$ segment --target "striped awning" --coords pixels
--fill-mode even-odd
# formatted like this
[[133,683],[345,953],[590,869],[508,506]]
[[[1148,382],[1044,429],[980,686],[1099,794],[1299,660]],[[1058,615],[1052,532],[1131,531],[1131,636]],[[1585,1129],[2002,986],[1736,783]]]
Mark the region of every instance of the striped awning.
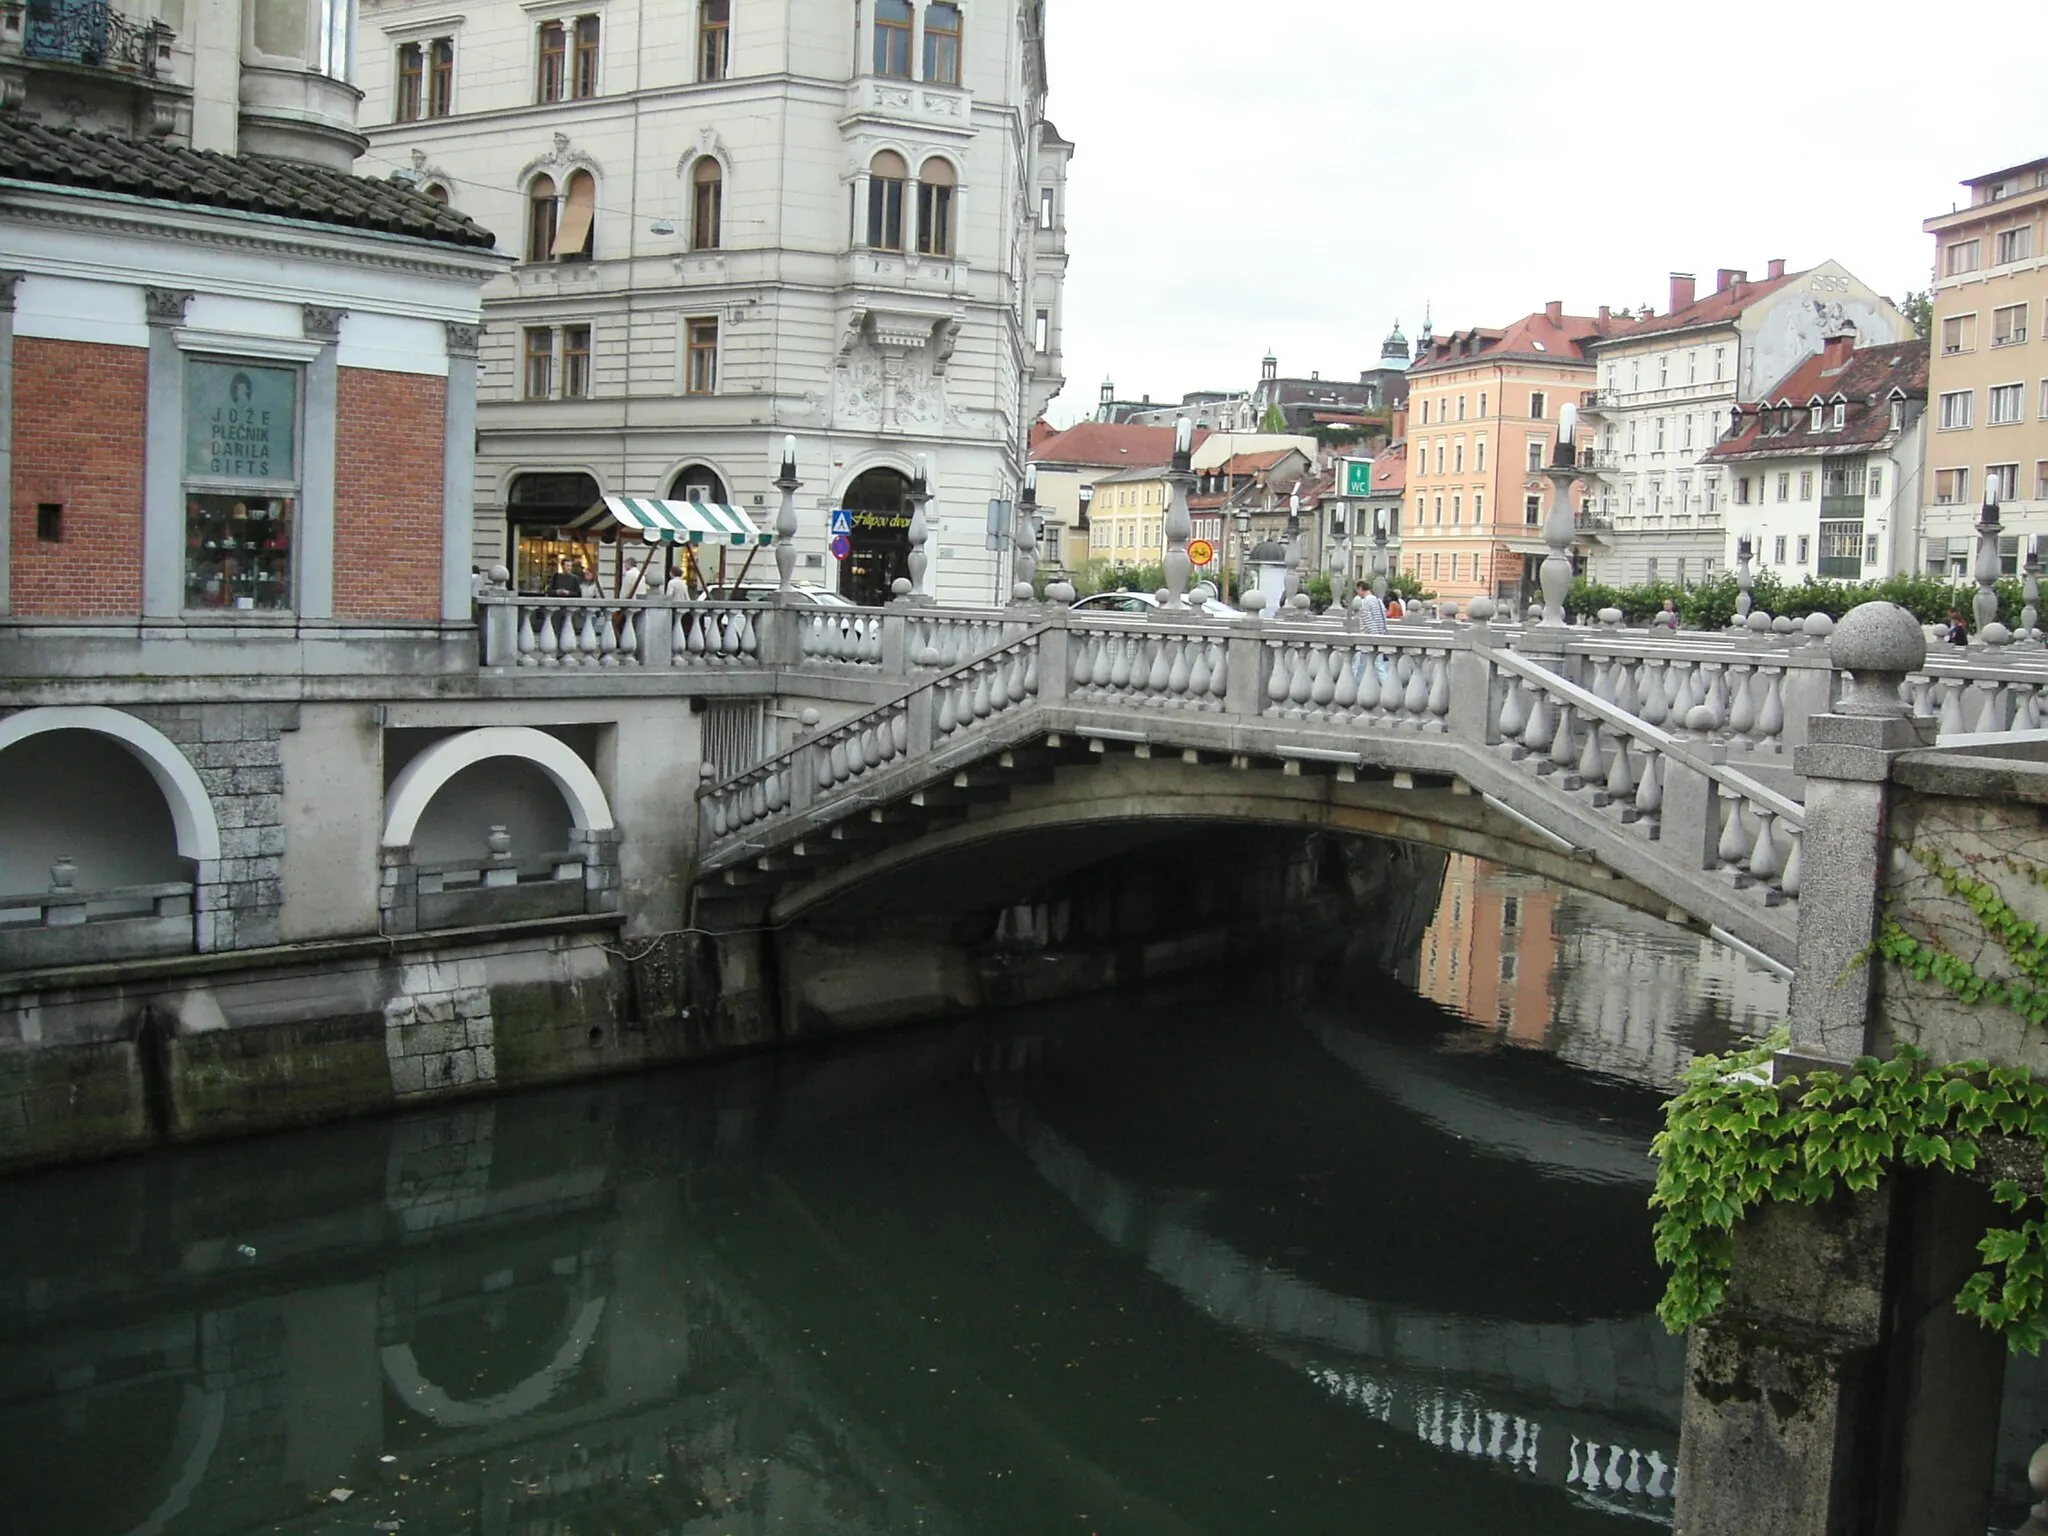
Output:
[[648,543],[685,543],[693,545],[768,546],[774,542],[774,534],[759,529],[745,511],[736,506],[695,501],[660,500],[634,497],[608,496],[573,523],[576,528],[600,528],[611,524],[639,533]]

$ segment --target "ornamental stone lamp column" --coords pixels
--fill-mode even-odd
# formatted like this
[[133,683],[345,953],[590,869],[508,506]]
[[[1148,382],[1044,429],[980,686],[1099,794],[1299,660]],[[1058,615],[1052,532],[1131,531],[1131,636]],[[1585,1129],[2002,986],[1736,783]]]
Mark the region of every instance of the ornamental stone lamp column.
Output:
[[1186,595],[1193,565],[1188,552],[1193,531],[1187,496],[1194,479],[1191,468],[1192,421],[1183,414],[1176,421],[1174,455],[1166,478],[1169,490],[1169,506],[1162,524],[1166,544],[1163,565],[1168,601],[1162,612],[1175,613],[1187,607]]
[[1746,527],[1738,538],[1737,551],[1737,570],[1738,592],[1735,604],[1735,623],[1732,627],[1740,627],[1746,624],[1753,606],[1752,590],[1753,580],[1751,565],[1755,543],[1754,527]]
[[1549,550],[1538,572],[1545,603],[1541,625],[1546,628],[1562,628],[1566,622],[1566,601],[1572,577],[1570,549],[1575,534],[1571,493],[1580,476],[1576,463],[1576,432],[1578,412],[1576,406],[1568,404],[1561,410],[1552,464],[1542,472],[1552,483],[1552,504],[1542,532]]
[[1302,590],[1303,528],[1301,517],[1299,487],[1298,481],[1289,496],[1289,516],[1285,526],[1287,562],[1284,579],[1283,606],[1291,604],[1293,598]]
[[1390,586],[1387,562],[1388,531],[1387,527],[1388,509],[1384,507],[1374,508],[1374,517],[1372,571],[1372,591],[1384,601]]
[[1027,463],[1024,472],[1021,497],[1015,513],[1012,599],[1021,606],[1036,601],[1036,575],[1039,562],[1041,527],[1036,499],[1036,466]]
[[781,502],[774,526],[776,542],[775,557],[779,577],[778,600],[786,605],[791,599],[796,558],[794,543],[799,528],[794,496],[802,485],[796,475],[796,438],[791,435],[784,438],[780,475],[774,483],[781,494]]
[[2040,616],[2040,583],[2041,565],[2037,555],[2030,552],[2025,563],[2022,591],[2023,603],[2019,640],[2037,646],[2041,641],[2039,626]]
[[2003,644],[2010,640],[2010,634],[1997,620],[1999,605],[1996,583],[2000,573],[2000,536],[2002,532],[1998,486],[1988,477],[1977,526],[1977,546],[1975,555],[1974,578],[1979,590],[1974,600],[1975,638],[1980,644]]
[[931,499],[928,474],[928,455],[919,454],[914,457],[915,473],[907,499],[911,503],[912,513],[908,536],[911,549],[908,557],[909,587],[903,595],[910,603],[924,605],[931,601],[925,592],[924,579],[929,561],[924,549],[929,537],[926,509]]

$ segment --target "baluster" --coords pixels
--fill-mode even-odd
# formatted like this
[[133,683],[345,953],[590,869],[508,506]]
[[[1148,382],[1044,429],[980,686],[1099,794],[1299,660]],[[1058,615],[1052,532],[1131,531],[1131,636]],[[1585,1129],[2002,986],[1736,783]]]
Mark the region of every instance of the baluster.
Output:
[[[1648,820],[1654,822],[1661,816],[1661,757],[1655,751],[1645,749],[1643,768],[1632,807],[1624,813],[1623,821]],[[1657,835],[1653,826],[1652,836]]]
[[971,701],[971,713],[976,720],[987,718],[991,712],[991,685],[986,664],[975,666],[974,673],[975,681]]
[[2006,724],[2003,706],[2005,695],[2003,687],[1995,680],[1979,680],[1975,686],[1982,695],[1982,700],[1977,712],[1975,728],[1978,733],[1997,734],[2005,732]]
[[2021,691],[2020,710],[2014,726],[2020,730],[2030,731],[2042,729],[2042,716],[2040,700],[2040,688],[2036,685],[2025,685]]
[[1027,696],[1036,697],[1039,692],[1039,656],[1038,645],[1035,639],[1028,643],[1025,655],[1024,691]]
[[1723,814],[1722,829],[1717,848],[1717,856],[1723,868],[1737,871],[1750,852],[1753,842],[1743,820],[1743,801],[1724,787],[1718,792]]
[[1349,719],[1358,706],[1360,697],[1360,674],[1371,667],[1371,653],[1365,646],[1353,646],[1339,657],[1332,697],[1332,703],[1339,714]]
[[959,705],[956,696],[956,680],[950,677],[939,682],[938,691],[937,734],[942,737],[951,734],[956,728],[960,719]]
[[1073,660],[1070,680],[1077,693],[1087,693],[1092,687],[1096,650],[1099,637],[1083,630],[1073,636]]
[[1668,694],[1671,668],[1669,663],[1659,659],[1645,659],[1641,707],[1637,713],[1646,724],[1662,727],[1669,718]]
[[1751,735],[1756,723],[1756,714],[1751,685],[1756,669],[1751,666],[1743,665],[1729,668],[1735,675],[1729,684],[1728,726],[1733,734],[1733,740],[1745,750],[1753,750],[1755,744]]
[[1227,697],[1228,685],[1228,664],[1227,653],[1221,640],[1210,642],[1208,650],[1210,673],[1209,695],[1215,709],[1221,710]]
[[851,778],[853,771],[850,755],[851,743],[848,736],[844,732],[834,739],[829,755],[833,784],[843,784]]
[[1604,789],[1596,793],[1594,799],[1596,805],[1620,804],[1626,807],[1631,804],[1636,790],[1636,784],[1630,761],[1631,736],[1625,731],[1615,731],[1614,745],[1608,761]]
[[1728,718],[1728,694],[1726,680],[1726,668],[1718,664],[1709,664],[1702,669],[1710,673],[1704,701],[1712,716],[1711,729],[1716,732],[1723,730]]
[[1192,647],[1193,655],[1187,686],[1190,702],[1198,709],[1206,706],[1210,680],[1209,646],[1198,640]]
[[1271,656],[1271,669],[1267,686],[1267,696],[1274,706],[1284,706],[1289,696],[1291,682],[1286,648],[1277,642],[1269,642],[1267,648]]
[[1785,829],[1789,846],[1785,859],[1783,872],[1779,882],[1779,889],[1787,899],[1797,899],[1800,893],[1803,875],[1802,855],[1803,851],[1803,831],[1789,827]]
[[1507,679],[1506,697],[1501,710],[1498,727],[1501,740],[1511,743],[1516,742],[1527,722],[1528,713],[1527,686],[1519,676],[1510,674]]
[[1915,717],[1930,718],[1939,713],[1932,699],[1933,679],[1925,675],[1914,675],[1901,684],[1902,691],[1910,689],[1912,710]]
[[614,615],[607,610],[595,615],[600,666],[614,667],[618,666],[617,641],[614,629]]
[[686,622],[688,630],[687,651],[694,664],[702,664],[712,651],[713,644],[707,629],[712,615],[707,610],[696,610],[688,614]]
[[1782,737],[1785,725],[1783,695],[1784,669],[1770,669],[1763,673],[1764,696],[1756,724],[1759,748],[1782,754],[1783,749]]
[[1768,886],[1783,868],[1782,856],[1773,837],[1774,813],[1766,808],[1754,805],[1752,812],[1759,824],[1757,835],[1748,860],[1748,871],[1751,878]]
[[537,641],[540,663],[544,667],[558,666],[561,662],[561,640],[557,624],[558,609],[550,608],[542,610],[540,630]]
[[1113,682],[1121,637],[1113,634],[1098,633],[1095,640],[1096,654],[1091,676],[1095,693],[1099,696],[1108,690]]
[[1183,704],[1192,685],[1193,673],[1189,655],[1190,649],[1194,648],[1185,636],[1174,636],[1170,642],[1172,658],[1168,673],[1167,686],[1171,704],[1178,706]]
[[1938,730],[1940,735],[1963,734],[1966,730],[1962,698],[1968,684],[1953,680],[1945,680],[1943,684],[1944,692],[1940,709]]
[[582,666],[594,666],[599,663],[600,651],[598,632],[603,626],[603,614],[597,610],[585,607],[579,615],[578,649]]
[[1685,663],[1681,672],[1677,673],[1677,685],[1670,703],[1671,718],[1676,722],[1683,723],[1692,709],[1706,701],[1702,665],[1698,663]]
[[[1552,702],[1547,691],[1532,683],[1530,687],[1534,697],[1521,740],[1522,756],[1539,755],[1548,751],[1554,738],[1556,726]],[[1536,768],[1539,773],[1548,771],[1540,762]]]
[[1291,666],[1287,701],[1290,706],[1289,714],[1298,716],[1306,712],[1304,708],[1311,696],[1313,685],[1313,655],[1305,648],[1297,648],[1291,655]]
[[534,610],[522,607],[518,611],[518,626],[516,643],[517,665],[522,667],[538,665],[540,659],[537,653],[538,644],[534,630]]
[[1426,706],[1430,719],[1424,723],[1426,728],[1439,732],[1448,731],[1447,718],[1449,706],[1449,656],[1444,653],[1431,653],[1428,664],[1429,678]]
[[1150,657],[1150,665],[1146,670],[1143,686],[1146,696],[1146,702],[1156,704],[1164,701],[1171,675],[1171,666],[1168,658],[1167,641],[1163,638],[1155,638],[1147,643]]
[[1584,745],[1577,759],[1574,775],[1568,775],[1565,781],[1565,788],[1574,789],[1589,785],[1597,786],[1605,780],[1606,767],[1600,744],[1601,724],[1598,717],[1589,715],[1586,722]]
[[1386,705],[1386,696],[1390,689],[1384,688],[1382,668],[1386,663],[1385,655],[1369,640],[1361,646],[1360,655],[1364,664],[1358,673],[1357,706],[1361,718],[1369,718]]
[[1132,680],[1135,651],[1135,638],[1126,635],[1110,636],[1109,643],[1113,651],[1113,658],[1108,681],[1113,688],[1120,692],[1129,688]]
[[1575,710],[1570,704],[1561,704],[1558,709],[1556,728],[1549,746],[1547,761],[1539,766],[1539,773],[1548,773],[1558,770],[1571,770],[1576,760]]
[[1333,674],[1338,659],[1327,644],[1317,643],[1311,648],[1314,660],[1308,702],[1313,706],[1312,713],[1315,718],[1325,718],[1336,693],[1336,684]]
[[1599,701],[1610,705],[1614,703],[1613,662],[1609,656],[1602,654],[1595,657],[1593,662],[1594,674],[1590,691]]
[[1617,709],[1627,715],[1634,716],[1637,711],[1636,665],[1625,661],[1616,665],[1613,686],[1614,696],[1612,701]]
[[640,666],[640,651],[638,614],[636,610],[628,609],[623,612],[618,641],[620,665]]

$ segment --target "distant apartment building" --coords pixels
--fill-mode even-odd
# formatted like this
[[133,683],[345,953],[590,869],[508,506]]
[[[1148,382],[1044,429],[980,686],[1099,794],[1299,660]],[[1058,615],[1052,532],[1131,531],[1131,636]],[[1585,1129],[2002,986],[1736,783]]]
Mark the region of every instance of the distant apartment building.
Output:
[[1194,391],[1183,395],[1178,403],[1158,404],[1148,395],[1135,402],[1116,399],[1114,382],[1105,378],[1094,420],[1104,424],[1173,427],[1180,416],[1186,415],[1196,427],[1222,431],[1251,432],[1257,425],[1251,408],[1249,391]]
[[1727,508],[1724,560],[1735,561],[1738,539],[1750,534],[1754,563],[1793,584],[1808,577],[1859,582],[1913,567],[1917,551],[1928,385],[1929,344],[1917,339],[1858,349],[1846,330],[1756,400],[1740,406],[1728,433],[1704,458],[1702,469],[1725,484]]
[[1698,297],[1692,274],[1672,273],[1668,311],[1635,323],[1589,349],[1598,370],[1596,391],[1586,402],[1597,479],[1582,523],[1588,540],[1587,572],[1594,580],[1615,584],[1709,580],[1725,569],[1729,534],[1729,483],[1722,467],[1708,460],[1739,401],[1755,401],[1836,336],[1853,330],[1857,347],[1911,338],[1912,326],[1896,307],[1832,260],[1796,273],[1774,258],[1759,281],[1740,269],[1720,269],[1712,293]]
[[[1637,322],[1609,315],[1571,316],[1555,301],[1503,328],[1473,328],[1432,338],[1407,374],[1407,513],[1403,526],[1402,567],[1443,597],[1465,600],[1483,593],[1524,607],[1537,589],[1536,573],[1547,550],[1542,535],[1554,484],[1537,473],[1551,458],[1564,407],[1582,401],[1595,375],[1587,350],[1594,342],[1624,334]],[[1582,446],[1589,436],[1582,424],[1577,439]]]
[[[1175,431],[1170,427],[1135,427],[1086,422],[1040,439],[1031,449],[1031,462],[1037,472],[1036,494],[1045,524],[1042,559],[1050,569],[1078,572],[1095,554],[1093,547],[1093,512],[1099,483],[1130,470],[1160,471],[1172,461]],[[1193,441],[1198,456],[1208,433],[1197,428]]]
[[1987,487],[1998,492],[2006,533],[2001,562],[2009,575],[2027,558],[2048,552],[2048,352],[2039,341],[2048,319],[2048,243],[2048,158],[1966,181],[1968,206],[1926,220],[1924,228],[1936,237],[1933,342],[1929,382],[1928,474],[1923,499],[1921,569],[1961,577],[1971,573],[1974,523]]

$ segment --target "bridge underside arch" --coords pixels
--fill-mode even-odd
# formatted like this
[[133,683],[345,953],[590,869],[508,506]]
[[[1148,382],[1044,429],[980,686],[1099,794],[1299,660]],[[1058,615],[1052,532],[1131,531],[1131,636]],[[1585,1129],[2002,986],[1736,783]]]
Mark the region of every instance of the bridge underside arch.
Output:
[[864,886],[916,875],[921,866],[966,859],[994,885],[1014,861],[1002,855],[1003,844],[1023,849],[1030,864],[1042,850],[1064,865],[1124,853],[1141,858],[1144,844],[1176,831],[1207,825],[1317,831],[1380,839],[1482,858],[1663,917],[1684,920],[1670,902],[1586,856],[1570,854],[1540,840],[1478,795],[1462,791],[1449,781],[1361,771],[1353,783],[1306,765],[1298,775],[1275,768],[1234,769],[1218,762],[1107,752],[1093,765],[1060,767],[1051,783],[1015,787],[1003,803],[979,807],[969,818],[865,856],[783,890],[771,907],[772,922],[787,923],[862,897]]

